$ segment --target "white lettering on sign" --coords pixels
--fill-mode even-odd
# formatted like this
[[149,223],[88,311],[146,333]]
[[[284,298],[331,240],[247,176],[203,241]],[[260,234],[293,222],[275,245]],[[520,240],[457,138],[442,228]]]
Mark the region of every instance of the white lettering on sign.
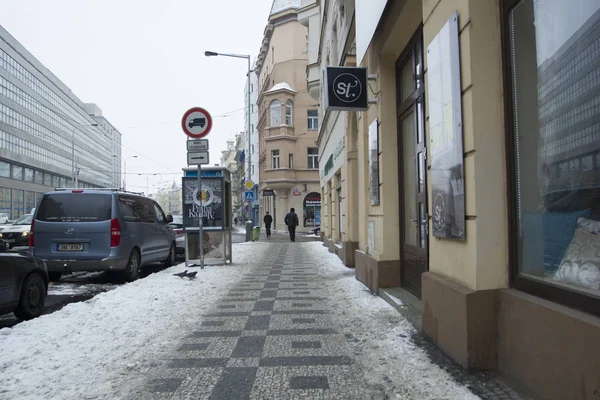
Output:
[[362,86],[360,82],[354,75],[347,73],[343,73],[337,77],[334,81],[333,86],[336,97],[340,100],[347,103],[354,102],[362,93]]
[[[202,207],[202,211],[201,216],[202,218],[206,218],[209,220],[214,220],[215,218],[215,212],[212,207]],[[199,210],[200,207],[196,204],[193,204],[193,206],[189,211],[189,217],[192,218],[198,218]]]
[[346,136],[342,137],[334,151],[334,159],[337,159],[344,149],[345,147],[345,137]]

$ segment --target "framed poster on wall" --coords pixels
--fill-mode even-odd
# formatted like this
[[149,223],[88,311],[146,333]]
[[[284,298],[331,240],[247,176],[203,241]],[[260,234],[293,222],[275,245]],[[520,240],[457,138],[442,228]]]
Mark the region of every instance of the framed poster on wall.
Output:
[[379,175],[379,158],[378,135],[378,121],[376,118],[371,124],[368,131],[369,165],[369,173],[370,181],[369,185],[370,189],[370,203],[372,206],[376,206],[380,204]]
[[456,11],[435,37],[427,49],[427,56],[429,83],[427,88],[429,100],[430,150],[431,162],[432,211],[432,235],[441,238],[465,240],[464,158],[463,160],[462,119],[458,17]]

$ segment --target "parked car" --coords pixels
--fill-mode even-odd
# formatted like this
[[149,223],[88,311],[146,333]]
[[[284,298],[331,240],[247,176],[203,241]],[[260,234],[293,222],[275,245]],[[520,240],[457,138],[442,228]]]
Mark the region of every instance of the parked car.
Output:
[[10,220],[10,216],[8,214],[4,213],[0,213],[0,224],[5,224]]
[[313,230],[314,235],[315,235],[319,236],[320,234],[320,225],[317,225]]
[[181,254],[185,254],[185,235],[183,225],[184,224],[180,223],[173,222],[169,224],[173,229],[174,233],[176,236],[176,254],[181,255]]
[[110,189],[60,189],[45,194],[40,201],[32,222],[30,240],[32,254],[44,260],[47,265],[51,281],[60,279],[62,274],[77,271],[118,271],[128,282],[138,278],[140,268],[150,263],[163,262],[168,266],[175,265],[176,244],[174,232],[168,223],[172,221],[172,215],[165,215],[158,204],[151,199],[138,194]]
[[14,312],[16,317],[22,320],[27,320],[40,316],[44,310],[45,302],[48,289],[48,275],[45,263],[41,260],[26,254],[9,253],[5,253],[5,246],[6,242],[0,240],[0,314]]
[[17,219],[13,224],[7,226],[0,231],[0,239],[4,240],[9,244],[11,248],[19,246],[29,246],[29,240],[30,230],[33,214],[25,214]]

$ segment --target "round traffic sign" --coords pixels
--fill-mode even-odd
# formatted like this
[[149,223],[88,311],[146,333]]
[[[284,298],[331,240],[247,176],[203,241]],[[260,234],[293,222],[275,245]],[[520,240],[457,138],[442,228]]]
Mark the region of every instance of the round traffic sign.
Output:
[[212,117],[208,111],[200,107],[194,107],[185,112],[182,121],[182,127],[185,134],[190,137],[196,139],[202,138],[208,135],[212,128]]

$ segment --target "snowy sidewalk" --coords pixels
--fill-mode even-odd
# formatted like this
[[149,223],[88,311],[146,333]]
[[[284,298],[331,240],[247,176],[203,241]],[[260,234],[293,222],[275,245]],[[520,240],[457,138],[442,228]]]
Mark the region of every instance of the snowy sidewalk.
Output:
[[138,389],[131,399],[293,399],[300,398],[323,399],[472,399],[477,398],[438,367],[430,363],[426,354],[409,341],[415,329],[381,299],[372,295],[355,279],[353,270],[347,269],[319,243],[255,243],[262,253],[257,252],[258,262],[240,278],[232,281],[228,291],[222,294],[210,311],[205,313],[174,352],[149,373],[146,384]]
[[251,242],[234,245],[234,265],[209,267],[199,271],[196,280],[172,276],[186,268],[180,265],[98,295],[89,301],[69,305],[57,312],[18,325],[12,329],[0,329],[0,399],[276,399],[311,398],[326,399],[477,399],[475,395],[435,364],[413,339],[418,333],[407,320],[380,298],[371,294],[354,276],[354,271],[347,268],[319,242],[299,243],[280,243]]

